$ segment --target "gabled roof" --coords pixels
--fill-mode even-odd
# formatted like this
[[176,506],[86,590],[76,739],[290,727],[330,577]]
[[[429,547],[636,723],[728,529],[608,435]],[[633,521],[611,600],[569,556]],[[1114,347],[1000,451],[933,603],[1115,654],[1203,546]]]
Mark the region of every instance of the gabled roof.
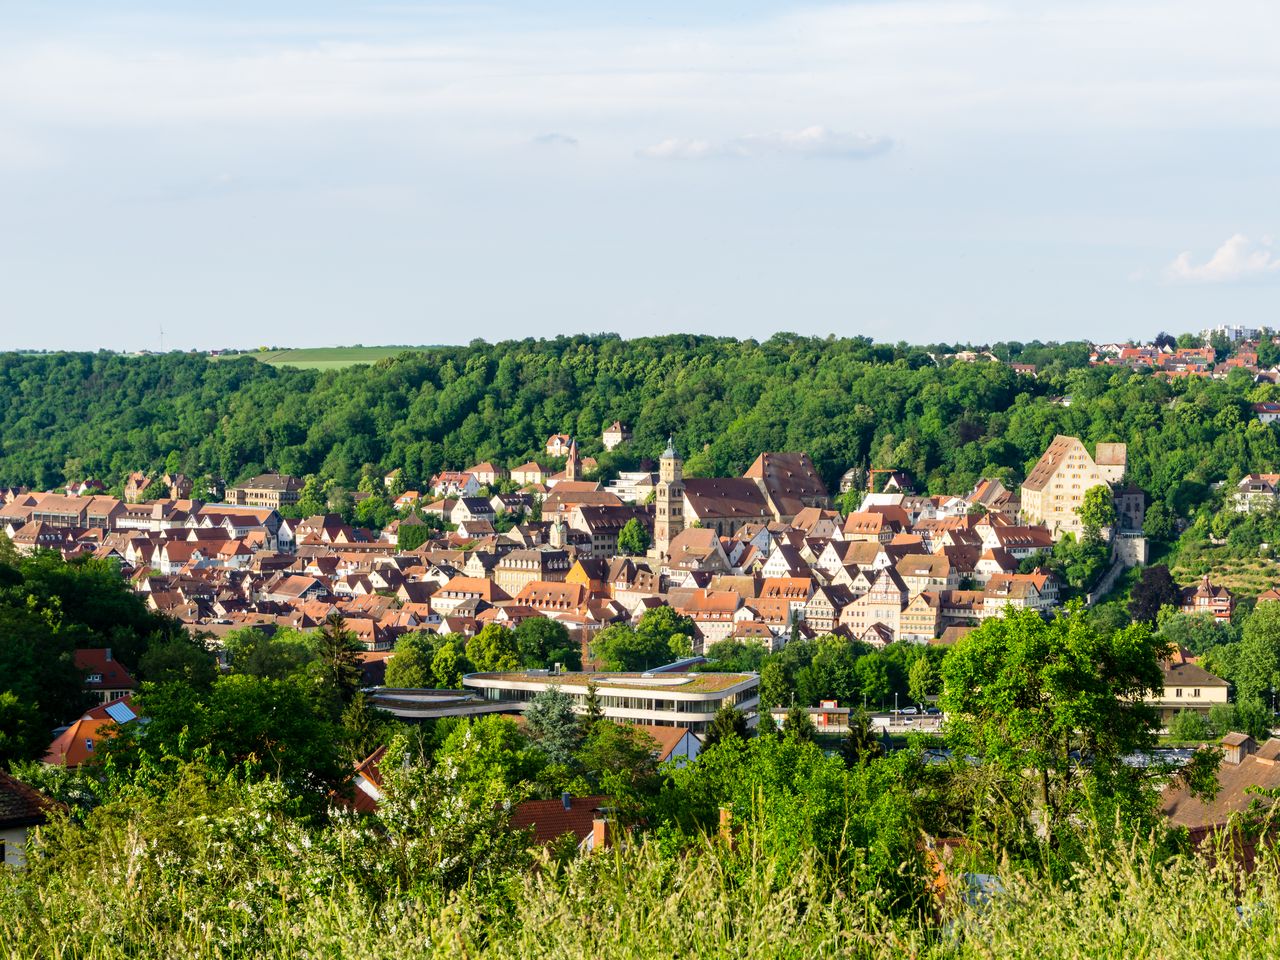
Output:
[[828,500],[828,492],[808,454],[801,452],[763,452],[745,472],[744,477],[761,481],[770,499],[782,515],[793,516],[805,508],[807,500]]
[[134,689],[136,682],[127,669],[114,659],[110,648],[75,649],[74,662],[76,667],[87,674],[101,678],[93,681],[85,679],[85,687],[92,690],[115,689]]
[[1087,451],[1081,441],[1076,437],[1057,435],[1023,482],[1023,488],[1035,491],[1043,490],[1048,481],[1053,477],[1069,455],[1075,453],[1084,453],[1087,457]]
[[44,823],[49,812],[55,808],[57,804],[34,789],[0,769],[0,829],[33,826]]
[[772,516],[765,496],[753,480],[742,478],[687,478],[683,481],[685,488],[685,498],[694,515],[701,519],[756,520],[767,519]]
[[512,810],[510,824],[512,831],[531,830],[533,844],[545,845],[568,833],[582,841],[592,834],[594,820],[604,812],[610,800],[605,796],[571,797],[567,809],[562,799],[524,801]]

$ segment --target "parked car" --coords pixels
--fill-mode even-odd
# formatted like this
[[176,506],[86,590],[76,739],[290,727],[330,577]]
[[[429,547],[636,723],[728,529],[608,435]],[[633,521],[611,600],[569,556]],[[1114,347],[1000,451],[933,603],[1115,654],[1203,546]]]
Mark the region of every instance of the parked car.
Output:
[[900,711],[902,715],[913,716],[917,715],[918,711],[916,707],[912,706],[904,708]]

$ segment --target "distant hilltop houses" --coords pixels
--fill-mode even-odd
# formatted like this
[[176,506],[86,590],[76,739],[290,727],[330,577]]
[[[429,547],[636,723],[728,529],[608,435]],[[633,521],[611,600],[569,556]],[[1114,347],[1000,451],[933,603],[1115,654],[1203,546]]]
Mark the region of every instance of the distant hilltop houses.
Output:
[[[1257,328],[1238,325],[1219,325],[1195,334],[1184,334],[1178,338],[1163,333],[1150,342],[1123,342],[1089,343],[1088,363],[1092,366],[1114,366],[1171,377],[1202,376],[1223,379],[1236,370],[1243,370],[1257,382],[1280,383],[1280,339],[1268,328]],[[1021,362],[1015,357],[1006,362],[989,349],[976,347],[949,353],[929,353],[935,363],[1004,363],[1017,374],[1035,378],[1041,373],[1036,364]],[[1280,416],[1278,411],[1269,411],[1269,417]]]

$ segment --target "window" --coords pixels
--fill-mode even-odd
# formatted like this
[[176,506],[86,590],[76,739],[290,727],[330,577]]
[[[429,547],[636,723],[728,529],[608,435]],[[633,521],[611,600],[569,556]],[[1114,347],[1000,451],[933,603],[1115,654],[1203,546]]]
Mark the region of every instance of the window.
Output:
[[94,742],[91,738],[86,738],[85,743],[85,749],[89,752],[93,752],[94,748]]
[[1198,687],[1192,691],[1192,696],[1197,698],[1201,696],[1201,691]]
[[1177,688],[1175,691],[1175,697],[1180,699],[1183,695],[1182,688]]

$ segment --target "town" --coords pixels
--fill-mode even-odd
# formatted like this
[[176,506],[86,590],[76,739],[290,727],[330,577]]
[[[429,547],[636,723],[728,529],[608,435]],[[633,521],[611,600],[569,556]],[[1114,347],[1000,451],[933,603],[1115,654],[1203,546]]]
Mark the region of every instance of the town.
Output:
[[[436,448],[333,473],[232,468],[224,480],[189,449],[96,475],[71,456],[56,487],[0,487],[0,618],[8,616],[12,693],[0,692],[0,717],[14,727],[0,739],[3,851],[9,866],[39,871],[42,834],[68,812],[75,827],[149,789],[176,803],[176,776],[228,777],[237,790],[277,782],[290,799],[280,830],[349,831],[383,869],[386,844],[454,836],[432,855],[472,863],[474,844],[504,836],[503,871],[642,850],[658,822],[733,848],[746,835],[780,837],[755,808],[767,769],[805,778],[787,794],[813,803],[835,784],[921,810],[921,791],[945,798],[937,810],[891,826],[868,808],[856,822],[869,838],[891,830],[894,862],[913,862],[938,909],[971,909],[984,901],[940,893],[958,886],[992,896],[1001,881],[959,824],[983,822],[987,800],[968,800],[967,757],[1020,792],[1039,768],[1055,804],[1081,804],[1085,785],[1142,770],[1134,821],[1202,850],[1238,836],[1242,816],[1263,816],[1256,792],[1278,788],[1275,685],[1280,676],[1280,575],[1269,546],[1280,493],[1271,447],[1280,409],[1271,399],[1270,332],[1226,329],[1143,345],[1094,345],[1076,365],[1074,348],[1040,347],[1044,367],[981,349],[937,353],[930,376],[945,384],[987,383],[1040,418],[1022,457],[1004,443],[955,490],[908,441],[864,445],[868,455],[818,462],[808,445],[740,451],[741,471],[710,471],[708,451],[614,417],[589,430],[503,438],[521,456],[445,459]],[[1101,383],[1187,424],[1185,397],[1213,391],[1215,436],[1248,435],[1231,465],[1203,467],[1176,488],[1153,482],[1162,458],[1132,425],[1063,433],[1096,406]],[[1031,790],[1014,818],[1028,851],[1077,829],[1065,812],[1052,819]],[[1076,718],[1082,690],[1090,708],[1061,735],[1003,734],[1006,711],[1033,727],[1047,710]],[[474,820],[457,836],[440,821],[397,835],[407,802],[449,819],[464,805]],[[112,362],[219,366],[235,359],[137,357]],[[896,359],[862,344],[882,372]]]

